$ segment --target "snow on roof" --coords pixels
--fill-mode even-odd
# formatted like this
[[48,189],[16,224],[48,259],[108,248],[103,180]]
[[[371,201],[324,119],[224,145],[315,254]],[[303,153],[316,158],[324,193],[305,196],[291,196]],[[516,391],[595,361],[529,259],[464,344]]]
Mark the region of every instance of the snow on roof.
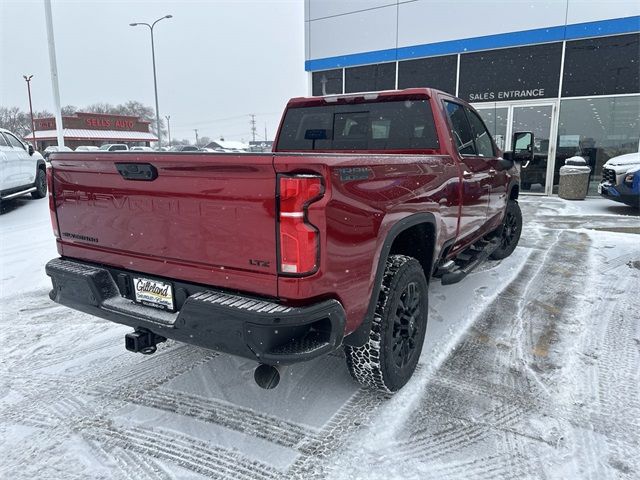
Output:
[[[66,128],[62,130],[65,139],[98,140],[112,140],[135,141],[158,141],[157,137],[153,134],[149,132],[123,131],[115,130],[99,130],[77,129],[70,129]],[[35,131],[35,136],[37,140],[52,139],[56,139],[57,135],[56,130]],[[33,138],[33,134],[29,133],[23,136],[26,140]]]
[[219,140],[215,140],[206,145],[209,148],[215,148],[218,146],[224,149],[248,149],[249,145],[239,141]]

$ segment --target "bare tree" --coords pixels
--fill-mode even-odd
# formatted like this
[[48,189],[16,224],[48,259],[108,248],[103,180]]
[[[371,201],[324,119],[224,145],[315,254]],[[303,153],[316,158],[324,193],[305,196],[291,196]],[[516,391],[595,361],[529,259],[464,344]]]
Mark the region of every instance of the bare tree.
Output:
[[22,137],[24,137],[27,133],[31,131],[29,115],[18,107],[0,107],[0,127],[11,131]]

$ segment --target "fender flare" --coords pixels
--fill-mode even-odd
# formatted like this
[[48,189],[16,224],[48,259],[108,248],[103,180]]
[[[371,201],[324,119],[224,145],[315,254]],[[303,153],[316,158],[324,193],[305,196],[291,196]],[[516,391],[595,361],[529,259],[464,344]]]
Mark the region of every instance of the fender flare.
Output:
[[[366,314],[361,324],[351,333],[344,338],[343,343],[350,346],[363,346],[368,340],[372,322],[382,282],[382,278],[386,267],[386,262],[393,244],[398,235],[404,231],[416,225],[424,223],[428,223],[432,225],[437,239],[437,225],[435,217],[432,213],[425,212],[410,215],[396,222],[391,228],[384,239],[380,253],[378,258],[374,283]],[[434,251],[438,242],[434,240]]]

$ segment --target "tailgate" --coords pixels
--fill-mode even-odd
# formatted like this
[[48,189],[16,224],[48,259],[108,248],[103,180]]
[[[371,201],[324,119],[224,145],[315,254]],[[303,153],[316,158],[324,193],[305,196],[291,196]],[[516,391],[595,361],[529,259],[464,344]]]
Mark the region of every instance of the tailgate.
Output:
[[[118,153],[96,154],[57,154],[52,161],[53,189],[63,255],[164,277],[275,296],[277,292],[275,214],[275,175],[272,154],[140,154]],[[149,172],[153,172],[154,179],[140,180]],[[121,164],[136,164],[132,168]]]

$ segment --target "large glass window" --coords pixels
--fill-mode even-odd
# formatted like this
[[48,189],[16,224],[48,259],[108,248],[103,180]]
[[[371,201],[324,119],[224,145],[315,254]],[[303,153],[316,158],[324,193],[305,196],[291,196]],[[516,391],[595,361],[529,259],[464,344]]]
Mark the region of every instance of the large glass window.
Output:
[[497,146],[504,151],[506,147],[507,124],[508,118],[508,107],[491,107],[487,108],[483,107],[477,110],[494,139]]
[[404,61],[398,62],[398,88],[402,89],[414,87],[428,87],[438,89],[449,93],[455,96],[456,81],[457,55],[442,56]]
[[557,188],[559,170],[569,156],[579,155],[586,159],[592,170],[590,179],[589,194],[597,194],[597,186],[601,179],[603,165],[609,158],[638,151],[640,138],[640,95],[619,97],[574,99],[561,100],[554,181],[554,192]]
[[546,44],[461,54],[460,65],[460,74],[459,97],[471,102],[493,102],[511,100],[557,97],[558,92],[562,50],[562,43]]
[[[534,136],[534,155],[532,160],[521,165],[521,188],[525,191],[537,192],[541,193],[545,191],[547,180],[547,168],[549,157],[550,140],[552,121],[552,113],[553,107],[550,105],[542,105],[540,106],[514,106],[512,117],[512,134],[518,132],[533,132]],[[510,149],[515,148],[512,144]]]
[[375,91],[395,89],[396,63],[386,63],[348,68],[345,69],[345,93]]
[[563,97],[631,93],[640,93],[640,63],[639,59],[640,45],[640,34],[631,34],[566,42],[565,63],[563,77]]
[[378,150],[435,150],[439,146],[430,105],[427,100],[405,100],[400,101],[292,108],[287,110],[278,143],[277,149],[298,151],[313,150],[339,151]]
[[340,94],[344,92],[342,91],[343,85],[343,69],[334,69],[325,71],[313,72],[312,77],[312,94],[315,96],[321,96],[333,94]]

